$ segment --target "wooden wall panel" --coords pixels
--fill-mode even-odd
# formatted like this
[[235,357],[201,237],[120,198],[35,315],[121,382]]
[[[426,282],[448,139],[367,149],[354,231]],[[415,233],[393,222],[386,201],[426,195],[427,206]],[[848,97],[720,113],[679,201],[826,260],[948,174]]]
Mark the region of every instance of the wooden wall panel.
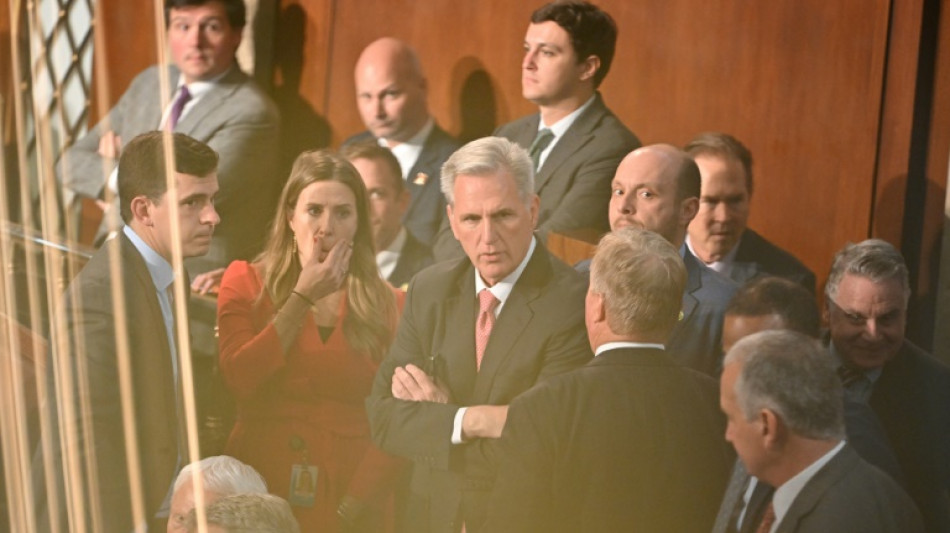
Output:
[[[756,157],[757,192],[753,200],[751,225],[798,255],[822,276],[830,263],[831,254],[845,242],[869,236],[890,7],[885,0],[828,3],[820,0],[778,0],[769,2],[664,0],[605,0],[598,3],[616,18],[620,31],[617,54],[602,91],[609,106],[647,143],[666,142],[681,144],[700,131],[714,129],[729,131],[748,144]],[[415,44],[428,74],[431,109],[441,124],[454,134],[480,131],[532,111],[532,106],[520,97],[521,42],[535,3],[495,1],[405,0],[382,3],[354,0],[337,2],[325,111],[332,128],[334,144],[363,129],[355,105],[352,69],[362,47],[377,37],[389,34]],[[463,118],[462,110],[474,108],[487,123],[473,129]]]

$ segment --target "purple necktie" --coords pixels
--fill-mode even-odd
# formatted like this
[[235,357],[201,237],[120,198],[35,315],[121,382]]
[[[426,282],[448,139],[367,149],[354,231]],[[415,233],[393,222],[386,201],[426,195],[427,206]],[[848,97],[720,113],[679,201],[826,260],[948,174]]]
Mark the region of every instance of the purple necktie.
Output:
[[173,105],[166,124],[166,131],[173,132],[181,116],[183,110],[186,105],[191,99],[191,95],[187,88],[187,86],[183,85],[179,94]]

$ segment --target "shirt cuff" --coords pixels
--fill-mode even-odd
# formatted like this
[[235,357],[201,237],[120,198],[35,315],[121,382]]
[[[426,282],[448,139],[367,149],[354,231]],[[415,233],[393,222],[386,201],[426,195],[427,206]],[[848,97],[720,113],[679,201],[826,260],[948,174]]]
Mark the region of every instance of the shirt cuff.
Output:
[[451,438],[451,444],[463,444],[464,442],[462,434],[462,423],[467,407],[460,407],[455,416],[453,424],[453,430]]

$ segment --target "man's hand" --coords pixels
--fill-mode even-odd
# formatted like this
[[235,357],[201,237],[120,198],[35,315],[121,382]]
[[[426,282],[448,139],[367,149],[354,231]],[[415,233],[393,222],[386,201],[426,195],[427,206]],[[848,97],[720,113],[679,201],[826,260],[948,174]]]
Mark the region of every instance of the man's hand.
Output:
[[393,375],[391,389],[394,397],[401,400],[412,401],[426,401],[438,403],[448,403],[449,395],[444,387],[437,383],[421,369],[414,365],[409,364],[404,367],[396,367]]
[[191,282],[191,290],[202,295],[210,294],[217,294],[218,289],[225,270],[223,267],[197,275]]
[[508,406],[479,405],[468,407],[466,410],[462,420],[462,435],[464,440],[469,440],[477,438],[499,438],[504,427],[507,417]]
[[109,131],[102,134],[100,138],[98,152],[100,156],[104,158],[115,159],[119,157],[121,150],[121,137],[110,131]]

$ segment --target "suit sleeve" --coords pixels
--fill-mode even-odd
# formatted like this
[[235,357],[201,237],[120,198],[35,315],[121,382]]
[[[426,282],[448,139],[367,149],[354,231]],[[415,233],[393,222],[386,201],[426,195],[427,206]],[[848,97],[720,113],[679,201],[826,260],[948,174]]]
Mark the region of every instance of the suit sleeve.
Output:
[[[461,406],[451,403],[445,404],[399,400],[393,397],[391,391],[392,376],[396,367],[412,364],[428,370],[427,358],[431,351],[430,338],[424,338],[426,330],[422,329],[424,318],[418,296],[413,292],[417,282],[413,280],[410,285],[403,314],[395,340],[387,356],[383,361],[375,377],[371,393],[367,401],[367,408],[373,440],[384,450],[392,454],[423,462],[442,469],[448,469],[454,416]],[[439,328],[442,324],[424,324],[426,328]]]

